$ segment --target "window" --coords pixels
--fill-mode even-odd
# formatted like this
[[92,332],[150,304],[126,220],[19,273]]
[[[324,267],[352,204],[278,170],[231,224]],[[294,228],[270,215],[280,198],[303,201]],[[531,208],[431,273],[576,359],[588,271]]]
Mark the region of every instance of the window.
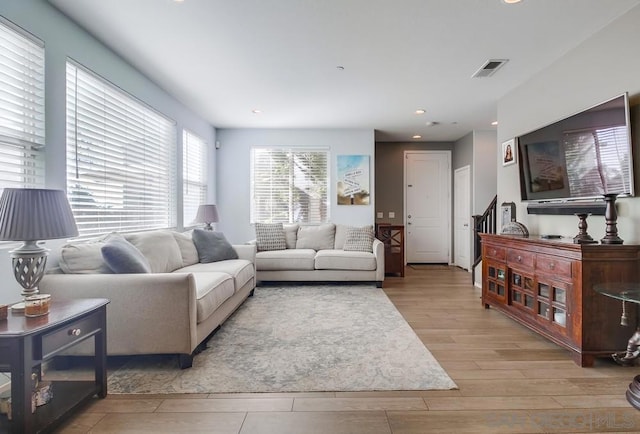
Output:
[[45,134],[44,105],[44,46],[42,42],[0,18],[0,188],[10,187],[15,188],[44,187],[44,156]]
[[205,203],[207,195],[207,147],[205,141],[196,135],[186,130],[183,130],[183,226],[188,226],[194,221],[199,205]]
[[175,227],[176,218],[176,184],[175,180],[176,150],[176,128],[174,123],[123,91],[89,71],[71,62],[67,62],[67,191],[81,237],[114,231],[131,231]]
[[299,148],[262,148],[256,147],[251,149],[251,222],[288,222],[319,223],[328,221],[328,151],[319,149]]

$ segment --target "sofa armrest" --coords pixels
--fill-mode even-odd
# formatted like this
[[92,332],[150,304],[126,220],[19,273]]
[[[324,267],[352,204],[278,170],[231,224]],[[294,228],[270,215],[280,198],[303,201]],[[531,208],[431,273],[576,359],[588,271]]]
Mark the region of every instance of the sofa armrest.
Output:
[[240,259],[244,259],[249,261],[255,264],[255,260],[257,247],[255,244],[251,245],[247,244],[241,245],[234,245],[232,246],[237,253]]
[[188,273],[153,273],[149,274],[46,274],[38,286],[41,292],[51,294],[53,299],[104,298],[111,300],[107,307],[107,336],[108,354],[169,353],[179,353],[190,354],[198,344],[196,326],[196,286],[194,276]]
[[375,256],[377,265],[376,270],[376,281],[381,285],[384,280],[385,276],[385,252],[384,243],[378,239],[374,237],[372,248],[374,256]]

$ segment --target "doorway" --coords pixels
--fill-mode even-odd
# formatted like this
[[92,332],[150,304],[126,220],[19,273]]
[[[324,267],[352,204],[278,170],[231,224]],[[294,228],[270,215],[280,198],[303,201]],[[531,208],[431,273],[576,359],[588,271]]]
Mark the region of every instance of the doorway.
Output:
[[465,166],[454,171],[454,265],[466,270],[470,270],[470,260],[471,254],[470,250],[471,242],[471,235],[470,224],[471,218],[470,205],[470,166]]
[[451,241],[451,151],[405,151],[404,166],[405,225],[406,231],[405,243],[406,259],[408,263],[451,263],[450,251]]

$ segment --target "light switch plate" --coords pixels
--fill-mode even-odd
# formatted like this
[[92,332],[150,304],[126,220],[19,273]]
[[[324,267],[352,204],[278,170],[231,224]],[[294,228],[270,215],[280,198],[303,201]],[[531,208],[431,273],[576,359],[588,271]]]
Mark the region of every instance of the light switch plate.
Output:
[[395,218],[395,212],[392,212],[392,211],[388,213],[389,218]]
[[382,212],[377,212],[377,218],[381,219],[382,218],[384,217],[384,213]]

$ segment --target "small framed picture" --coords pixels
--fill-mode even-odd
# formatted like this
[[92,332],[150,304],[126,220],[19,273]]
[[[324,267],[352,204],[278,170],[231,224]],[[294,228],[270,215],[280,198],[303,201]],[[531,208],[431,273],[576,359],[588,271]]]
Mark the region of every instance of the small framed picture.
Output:
[[511,139],[502,143],[502,154],[503,166],[506,166],[517,163],[517,151],[515,145],[515,139]]

